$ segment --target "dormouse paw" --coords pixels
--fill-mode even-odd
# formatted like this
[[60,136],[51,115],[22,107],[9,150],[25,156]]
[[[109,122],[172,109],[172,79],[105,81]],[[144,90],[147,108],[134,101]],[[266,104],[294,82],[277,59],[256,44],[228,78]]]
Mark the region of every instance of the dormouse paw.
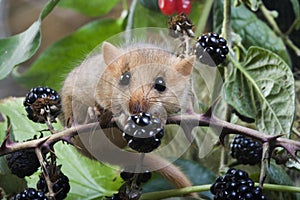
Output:
[[95,107],[88,107],[86,121],[86,123],[90,122],[95,121],[99,118],[101,114],[97,107],[93,106]]

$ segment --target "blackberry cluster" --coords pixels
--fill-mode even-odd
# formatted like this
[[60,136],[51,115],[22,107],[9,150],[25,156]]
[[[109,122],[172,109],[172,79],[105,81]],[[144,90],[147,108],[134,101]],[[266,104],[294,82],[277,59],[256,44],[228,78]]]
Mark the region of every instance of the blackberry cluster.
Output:
[[128,172],[128,167],[126,171],[126,169],[121,172],[120,174],[121,178],[126,182],[120,187],[119,192],[110,197],[106,197],[107,200],[138,200],[140,197],[142,193],[142,191],[141,184],[146,182],[150,179],[152,175],[150,171],[147,170],[142,173],[136,173]]
[[34,149],[26,149],[24,150],[15,152],[7,155],[6,158],[8,166],[10,169],[12,174],[14,174],[19,177],[22,178],[26,177],[24,176],[29,176],[36,172],[40,166],[40,165],[39,161],[37,157]]
[[197,58],[201,62],[208,65],[213,66],[218,65],[223,62],[226,58],[227,53],[228,54],[229,50],[227,46],[227,41],[222,37],[220,37],[218,33],[209,33],[205,34],[202,34],[199,38],[198,36],[197,41],[195,45],[195,54]]
[[161,139],[164,135],[164,131],[162,127],[161,123],[159,119],[152,116],[148,113],[138,113],[140,114],[133,115],[129,118],[126,125],[125,126],[123,136],[127,142],[129,147],[139,152],[146,153],[150,152],[157,148],[161,143]]
[[247,138],[241,135],[236,135],[231,145],[231,156],[236,159],[239,163],[244,164],[254,165],[258,163],[260,163],[262,156],[262,144],[249,138]]
[[57,92],[54,90],[48,87],[35,87],[37,88],[32,88],[28,94],[27,94],[23,104],[27,113],[27,117],[31,120],[35,122],[41,123],[45,123],[49,117],[51,122],[56,122],[55,118],[60,114],[61,110],[61,99]]
[[117,194],[113,194],[113,196],[108,197],[107,195],[106,199],[109,200],[122,200],[121,194],[119,193],[115,193]]
[[133,182],[135,179],[135,183],[139,186],[143,183],[147,182],[147,181],[152,178],[151,177],[152,175],[150,171],[146,171],[142,173],[133,173],[125,171],[122,171],[120,174],[121,178],[125,181],[129,183]]
[[230,168],[223,177],[221,176],[217,178],[215,182],[211,187],[210,189],[211,193],[215,195],[213,200],[242,200],[240,199],[247,200],[264,200],[268,199],[262,194],[262,189],[259,187],[255,187],[254,184],[253,180],[249,178],[247,172],[241,170],[237,170],[233,168]]
[[[50,178],[53,184],[52,188],[54,193],[56,193],[55,195],[55,199],[57,200],[61,200],[66,198],[68,193],[70,190],[70,186],[68,177],[66,176],[61,172],[58,174],[50,177]],[[39,180],[37,183],[37,189],[45,193],[49,191],[48,190],[47,184],[45,178],[41,175]]]
[[32,188],[28,188],[23,191],[24,192],[19,193],[15,196],[10,199],[11,200],[48,200],[48,199],[44,194],[42,191],[37,191],[36,189]]
[[170,36],[175,38],[182,37],[184,34],[185,33],[190,37],[195,37],[193,29],[193,24],[192,22],[185,13],[181,13],[180,15],[172,16],[170,16],[168,23],[169,34]]
[[118,191],[120,192],[117,193],[112,195],[114,196],[106,197],[107,200],[137,200],[139,199],[141,195],[141,191],[127,193]]

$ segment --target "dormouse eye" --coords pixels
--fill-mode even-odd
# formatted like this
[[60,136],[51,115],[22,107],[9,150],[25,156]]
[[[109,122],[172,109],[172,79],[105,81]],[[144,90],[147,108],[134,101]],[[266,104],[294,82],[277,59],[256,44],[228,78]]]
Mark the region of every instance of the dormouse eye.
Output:
[[121,85],[128,85],[130,82],[131,77],[131,73],[128,71],[124,73],[123,73],[120,78],[119,83]]
[[154,86],[154,87],[157,91],[162,92],[166,90],[166,85],[164,79],[162,77],[158,77],[155,79]]

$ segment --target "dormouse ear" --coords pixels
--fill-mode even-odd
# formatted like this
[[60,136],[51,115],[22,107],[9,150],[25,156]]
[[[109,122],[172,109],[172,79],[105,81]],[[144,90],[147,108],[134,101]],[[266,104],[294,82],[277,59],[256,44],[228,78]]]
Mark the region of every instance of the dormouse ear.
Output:
[[105,64],[108,65],[114,61],[117,57],[121,56],[122,52],[121,49],[119,49],[110,43],[106,42],[104,42],[102,48],[102,52]]
[[177,64],[175,68],[177,72],[178,72],[184,76],[187,76],[191,74],[192,72],[193,66],[195,61],[195,57],[194,55],[183,59],[178,63]]

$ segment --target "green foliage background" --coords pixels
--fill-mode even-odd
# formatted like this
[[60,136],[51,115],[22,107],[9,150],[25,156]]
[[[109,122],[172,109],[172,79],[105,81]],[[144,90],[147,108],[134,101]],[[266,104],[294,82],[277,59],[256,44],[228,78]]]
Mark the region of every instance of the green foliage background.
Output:
[[[60,91],[63,79],[62,74],[66,74],[86,57],[95,47],[108,38],[122,31],[131,24],[129,28],[152,27],[167,27],[167,18],[156,9],[152,10],[145,7],[145,1],[135,1],[134,9],[132,13],[125,1],[115,0],[49,0],[42,11],[40,16],[28,29],[21,33],[4,39],[0,39],[0,80],[6,78],[11,72],[17,82],[24,87],[29,88],[40,85],[46,85]],[[257,10],[261,2],[257,0],[251,1],[235,1],[242,5],[232,8],[232,16],[231,20],[233,48],[231,52],[234,59],[228,59],[227,64],[231,63],[232,67],[226,80],[222,92],[223,99],[235,109],[242,114],[256,119],[256,123],[251,126],[267,134],[274,135],[283,133],[290,139],[295,110],[295,83],[291,69],[292,62],[284,40],[264,21],[258,18],[252,10]],[[120,169],[116,166],[107,166],[80,156],[70,145],[59,143],[55,147],[58,159],[62,166],[62,170],[70,178],[71,190],[67,199],[101,199],[116,192],[123,182],[119,176]],[[41,53],[26,72],[21,74],[18,71],[18,66],[33,56],[39,48],[41,41],[41,27],[43,20],[56,6],[66,9],[72,9],[95,19],[64,38],[54,43]],[[4,122],[0,122],[0,141],[4,141],[8,118],[10,119],[13,129],[13,136],[16,141],[21,141],[31,138],[41,130],[46,129],[45,125],[36,124],[28,120],[22,104],[23,98],[8,98],[0,101],[0,112],[5,118]],[[201,159],[197,157],[196,146],[193,153],[188,153],[181,159],[176,162],[191,178],[194,184],[202,185],[212,183],[217,175],[217,164],[214,159],[219,151],[217,147],[207,158]],[[223,0],[209,1],[193,1],[193,8],[190,16],[196,27],[195,31],[198,36],[207,29],[218,32],[222,32],[223,12]],[[4,157],[0,157],[0,188],[8,195],[15,194],[27,186],[34,187],[38,177],[38,172],[29,178],[20,179],[11,174],[6,164]],[[283,167],[272,164],[269,170],[269,180],[274,183],[293,185],[293,180]],[[157,175],[143,187],[145,192],[157,191],[172,188]],[[123,13],[118,19],[96,19],[108,13],[120,3],[123,3]],[[294,7],[298,8],[294,10],[296,19],[300,20],[299,7],[298,2],[290,0]],[[199,98],[199,102],[204,108],[209,106],[212,100]],[[284,194],[284,198],[291,199],[299,198],[291,194]],[[250,170],[254,179],[258,170],[254,167]],[[200,77],[195,76],[195,83],[201,83]],[[54,128],[59,129],[63,128],[60,124],[56,124]],[[200,135],[195,145],[201,145]],[[213,10],[213,17],[209,19],[209,13]],[[208,198],[212,198],[211,194],[203,193]],[[270,193],[271,198],[278,195]],[[198,97],[206,95],[197,93]],[[128,21],[132,17],[133,21]]]

